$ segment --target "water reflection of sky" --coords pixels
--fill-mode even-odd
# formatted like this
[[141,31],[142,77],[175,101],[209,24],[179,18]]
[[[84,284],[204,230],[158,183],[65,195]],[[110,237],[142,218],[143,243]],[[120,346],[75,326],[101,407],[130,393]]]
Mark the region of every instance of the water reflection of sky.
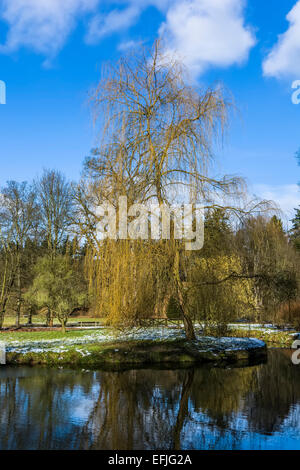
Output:
[[300,450],[300,406],[298,405],[291,410],[290,414],[284,421],[279,431],[274,432],[270,435],[259,433],[249,429],[248,417],[240,413],[232,417],[227,429],[220,430],[205,414],[191,412],[191,418],[186,424],[182,432],[182,448],[190,450],[196,448],[199,450],[203,449],[226,450]]
[[79,425],[84,424],[87,418],[92,411],[96,400],[98,396],[100,387],[100,383],[94,383],[88,393],[84,392],[81,387],[76,387],[72,393],[66,393],[62,398],[63,401],[67,400],[72,403],[72,407],[70,411],[70,415],[69,418],[73,424]]
[[123,372],[98,372],[29,368],[1,368],[0,381],[0,449],[201,449],[300,449],[300,369],[291,365],[289,353],[281,351],[272,351],[267,364],[241,369],[216,369],[202,368],[183,370],[135,370]]

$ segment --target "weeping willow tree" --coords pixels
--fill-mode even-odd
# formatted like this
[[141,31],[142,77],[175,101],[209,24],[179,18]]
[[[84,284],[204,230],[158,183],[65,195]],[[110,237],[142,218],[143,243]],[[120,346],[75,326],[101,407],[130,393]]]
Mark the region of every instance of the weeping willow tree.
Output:
[[100,250],[94,247],[89,248],[86,258],[86,269],[88,276],[91,296],[96,306],[96,312],[107,319],[108,323],[115,325],[129,327],[140,324],[142,320],[156,316],[161,309],[167,294],[166,289],[170,282],[170,271],[172,264],[170,257],[173,253],[167,243],[146,243],[142,240],[133,241],[127,240],[121,240],[117,243],[112,240],[105,240]]
[[[239,273],[243,272],[243,266],[240,258],[234,254],[228,255],[221,254],[214,257],[198,257],[194,259],[194,264],[189,273],[190,281],[190,291],[187,300],[191,311],[201,312],[197,317],[202,322],[202,328],[205,333],[211,334],[211,331],[220,336],[227,332],[227,324],[242,317],[251,318],[255,311],[256,301],[254,293],[254,280],[246,277],[234,278],[232,273]],[[225,279],[228,280],[225,282],[219,282]]]
[[114,206],[118,215],[118,197],[127,195],[128,203],[163,204],[169,207],[175,202],[179,202],[200,203],[205,207],[218,207],[222,198],[241,194],[244,188],[241,179],[226,176],[218,179],[211,176],[214,146],[221,141],[228,122],[228,114],[232,104],[221,87],[203,89],[190,85],[186,78],[186,71],[180,62],[164,54],[160,43],[156,42],[151,51],[141,50],[140,55],[123,58],[115,65],[107,66],[97,87],[92,96],[96,123],[102,131],[98,146],[85,161],[85,175],[78,188],[76,197],[79,209],[78,220],[82,233],[88,241],[87,270],[97,311],[113,323],[134,324],[140,319],[165,310],[165,306],[172,295],[178,302],[188,340],[195,338],[191,313],[189,309],[187,282],[189,275],[191,256],[186,254],[184,241],[176,240],[172,229],[170,240],[120,240],[117,232],[115,240],[99,239],[96,230],[98,219],[95,208],[104,202],[108,202]]

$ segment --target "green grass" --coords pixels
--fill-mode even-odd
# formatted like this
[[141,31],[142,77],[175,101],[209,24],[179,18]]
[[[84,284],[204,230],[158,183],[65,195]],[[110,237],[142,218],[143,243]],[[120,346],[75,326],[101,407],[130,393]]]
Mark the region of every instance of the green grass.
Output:
[[[44,340],[60,339],[62,340],[70,338],[80,338],[97,331],[101,331],[101,335],[111,334],[118,331],[108,327],[100,330],[90,329],[67,330],[66,334],[64,334],[59,330],[49,331],[24,331],[20,330],[12,331],[0,331],[0,340],[5,342],[18,341],[26,342]],[[260,330],[250,329],[252,330],[236,329],[228,332],[227,336],[238,337],[250,337],[259,339],[265,342],[270,347],[291,347],[294,340],[290,334],[293,332],[265,332]]]
[[264,341],[268,347],[275,347],[290,348],[295,339],[291,335],[294,331],[284,332],[267,332],[253,329],[249,330],[243,330],[235,329],[230,331],[227,336],[238,337],[246,337],[255,338]]
[[[80,338],[99,330],[91,330],[85,329],[83,330],[68,330],[65,335],[60,331],[55,330],[53,331],[16,331],[0,331],[0,340],[5,342],[16,341],[22,341],[26,342],[31,341],[48,340],[57,339]],[[105,329],[101,329],[101,334],[105,335],[112,332],[112,329],[107,328]]]
[[[150,340],[129,340],[124,342],[112,335],[119,332],[115,329],[107,327],[102,329],[87,329],[69,330],[64,334],[59,330],[49,331],[24,331],[20,330],[10,331],[0,331],[0,340],[9,345],[16,341],[16,351],[7,353],[8,363],[17,364],[42,364],[50,366],[71,365],[78,367],[92,368],[105,364],[112,367],[118,367],[123,364],[135,364],[168,362],[173,363],[193,362],[193,358],[183,339],[173,340],[175,338]],[[283,347],[290,348],[294,340],[290,332],[276,332],[251,329],[251,331],[237,328],[228,332],[227,336],[236,337],[250,337],[262,340],[270,347]],[[37,352],[27,350],[19,351],[23,347],[32,342],[46,341],[59,340],[55,345],[38,346]],[[99,339],[93,338],[96,342],[91,343],[77,344],[76,340],[93,334],[100,335]],[[212,360],[209,352],[201,351],[201,361]],[[241,360],[243,354],[248,355],[248,353],[239,352]],[[220,352],[219,359],[221,360],[224,354]],[[230,357],[224,359],[230,360]]]
[[193,344],[183,339],[176,339],[172,341],[162,341],[157,339],[155,340],[148,340],[112,341],[104,343],[78,345],[74,345],[61,351],[57,350],[45,350],[37,352],[31,351],[25,353],[21,353],[16,351],[7,353],[7,363],[14,364],[26,364],[33,365],[38,364],[50,366],[56,366],[81,367],[91,369],[99,367],[106,367],[117,370],[124,367],[139,366],[150,364],[172,364],[177,367],[199,363],[234,363],[247,364],[254,360],[254,355],[258,358],[265,359],[266,353],[266,348],[257,348],[255,352],[251,351],[241,350],[204,351]]
[[[150,351],[152,345],[156,345],[158,341],[132,341],[128,342],[110,342],[99,344],[73,345],[62,352],[45,351],[43,352],[29,352],[25,354],[11,353],[7,353],[7,362],[13,364],[32,364],[30,365],[41,364],[51,366],[55,366],[66,365],[76,367],[94,368],[98,366],[106,365],[109,367],[117,368],[125,364],[139,364],[159,362],[164,359],[165,354]],[[178,363],[180,354],[173,359]],[[171,346],[163,344],[164,349]]]

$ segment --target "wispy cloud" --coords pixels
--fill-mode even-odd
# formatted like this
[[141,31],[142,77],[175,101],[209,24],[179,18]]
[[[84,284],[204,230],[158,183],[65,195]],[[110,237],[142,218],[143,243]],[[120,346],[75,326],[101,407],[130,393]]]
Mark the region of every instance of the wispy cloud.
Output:
[[[76,26],[79,20],[87,14],[91,15],[86,36],[87,42],[91,43],[99,41],[105,36],[127,29],[132,25],[137,22],[140,15],[145,8],[151,5],[163,10],[171,0],[41,0],[0,0],[0,19],[8,25],[8,32],[5,42],[0,45],[0,53],[11,53],[22,47],[28,48],[44,55],[50,59],[56,55],[64,45],[70,33]],[[101,8],[105,3],[106,13],[101,13]],[[111,3],[113,10],[107,12],[107,8]]]
[[89,29],[86,38],[87,43],[96,43],[104,37],[116,32],[127,29],[134,23],[136,22],[140,15],[142,10],[141,7],[136,4],[133,4],[122,10],[117,9],[113,10],[107,14],[99,14],[93,17],[89,25]]
[[255,37],[249,26],[245,25],[244,12],[245,1],[241,0],[181,0],[173,2],[167,13],[166,20],[159,31],[166,44],[167,51],[172,54],[178,54],[194,74],[199,75],[206,71],[209,67],[226,67],[236,64],[240,64],[248,58],[249,51],[255,45]]
[[[86,43],[96,43],[106,36],[126,30],[137,23],[143,11],[150,6],[157,8],[165,16],[165,20],[161,26],[159,33],[163,38],[168,52],[177,53],[186,61],[186,65],[197,75],[202,73],[210,66],[226,67],[234,64],[238,64],[247,59],[249,51],[255,43],[254,33],[245,24],[243,13],[245,0],[0,0],[0,19],[8,24],[9,29],[5,42],[0,45],[0,53],[9,53],[17,50],[22,47],[26,47],[44,55],[49,60],[54,57],[64,45],[69,35],[81,18],[90,14],[87,28]],[[108,10],[111,3],[112,8]]]
[[293,217],[295,213],[294,209],[300,206],[300,189],[297,184],[283,185],[278,185],[256,184],[253,188],[256,195],[264,199],[268,200],[272,200],[278,205],[282,212],[286,223],[288,223]]
[[88,43],[96,43],[104,37],[128,29],[138,21],[142,13],[147,7],[152,6],[165,13],[167,9],[171,4],[171,3],[179,0],[116,0],[112,2],[114,5],[118,4],[118,8],[115,8],[108,13],[98,13],[90,22],[86,39]]
[[99,0],[0,0],[0,19],[8,23],[9,29],[5,43],[0,45],[0,52],[5,53],[9,53],[15,51],[21,47],[27,47],[50,58],[56,55],[59,50],[61,49],[70,33],[75,26],[78,18],[87,13],[94,11],[99,4]]
[[278,40],[269,54],[263,62],[263,69],[264,75],[278,78],[283,77],[290,77],[299,78],[300,70],[300,1],[298,1],[287,15],[287,19],[290,24],[288,30],[283,34],[279,35]]
[[142,41],[138,41],[128,40],[130,41],[125,41],[121,42],[118,46],[118,50],[122,52],[139,47],[142,45]]

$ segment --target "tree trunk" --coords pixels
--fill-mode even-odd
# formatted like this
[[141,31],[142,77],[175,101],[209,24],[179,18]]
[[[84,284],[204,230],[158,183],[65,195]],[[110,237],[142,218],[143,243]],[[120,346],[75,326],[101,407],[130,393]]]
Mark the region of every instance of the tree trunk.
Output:
[[170,301],[172,294],[171,288],[169,285],[168,290],[165,295],[162,304],[162,310],[161,312],[162,318],[167,318],[168,309]]
[[189,340],[196,340],[196,336],[195,334],[193,322],[190,316],[185,307],[182,292],[180,288],[180,286],[178,286],[178,290],[177,295],[178,293],[178,299],[180,310],[183,320],[185,330],[186,338]]
[[172,294],[172,290],[170,284],[167,289],[163,298],[162,302],[158,301],[157,302],[155,306],[155,316],[156,318],[160,318],[167,319],[168,318],[167,314],[168,310],[168,308]]
[[7,275],[8,261],[6,261],[5,266],[4,276],[3,279],[1,293],[1,299],[0,306],[1,304],[0,317],[0,329],[4,328],[3,327],[6,310],[6,306],[10,296],[11,291],[13,287],[15,279],[15,274],[14,272],[11,276],[10,281],[6,286]]
[[20,325],[21,306],[21,301],[19,297],[17,300],[16,320],[15,326],[18,328]]
[[181,450],[180,439],[181,434],[185,420],[188,415],[188,408],[189,398],[194,378],[194,370],[193,369],[186,371],[184,378],[182,387],[182,391],[180,401],[180,405],[175,427],[174,431],[173,450]]
[[186,308],[184,300],[182,282],[180,278],[180,253],[177,249],[175,256],[174,269],[174,273],[176,285],[177,296],[181,314],[183,319],[186,337],[187,340],[196,340],[196,337],[194,329],[193,322],[189,313]]
[[32,325],[32,310],[31,307],[28,314],[28,318],[27,325],[30,326]]
[[67,321],[63,320],[61,322],[62,333],[65,334],[66,332],[66,322]]
[[53,327],[53,315],[50,309],[48,307],[47,311],[46,320],[46,325],[49,327]]
[[0,329],[4,328],[3,327],[4,322],[5,312],[3,309],[0,313]]
[[16,327],[18,328],[20,325],[21,305],[21,271],[20,256],[18,253],[17,268],[17,300],[16,319]]
[[49,327],[51,327],[51,329],[54,325],[54,315],[51,309],[49,309]]

